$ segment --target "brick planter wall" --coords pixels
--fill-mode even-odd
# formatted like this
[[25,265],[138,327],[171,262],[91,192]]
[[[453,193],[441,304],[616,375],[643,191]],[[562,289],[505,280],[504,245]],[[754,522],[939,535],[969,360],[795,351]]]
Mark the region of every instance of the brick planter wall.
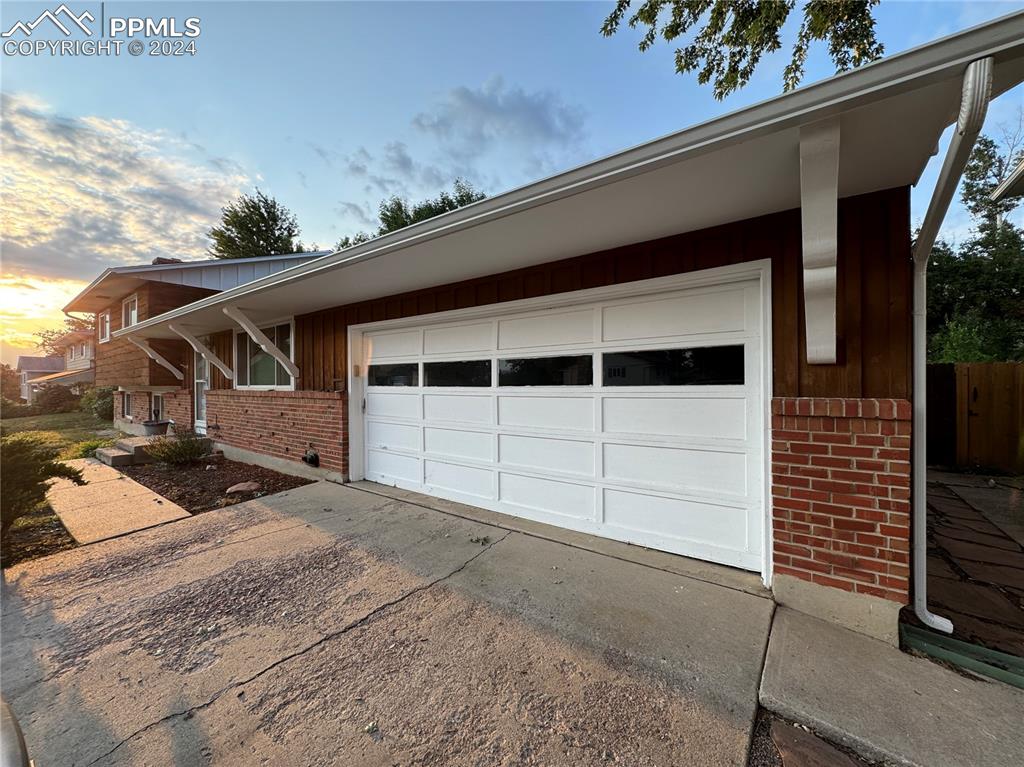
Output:
[[320,455],[320,466],[347,476],[348,464],[344,443],[347,438],[346,401],[344,393],[307,391],[253,391],[222,389],[207,392],[207,435],[214,441],[288,460],[300,461],[310,442]]
[[907,400],[860,399],[777,398],[772,401],[772,459],[774,572],[858,594],[868,594],[902,604],[909,600],[911,405]]

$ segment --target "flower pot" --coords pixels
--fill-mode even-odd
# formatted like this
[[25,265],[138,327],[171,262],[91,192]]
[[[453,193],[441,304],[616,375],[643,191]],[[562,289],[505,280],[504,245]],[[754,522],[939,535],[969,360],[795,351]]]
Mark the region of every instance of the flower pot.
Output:
[[156,421],[143,421],[142,424],[146,436],[150,436],[163,435],[167,433],[167,429],[170,422],[166,420]]

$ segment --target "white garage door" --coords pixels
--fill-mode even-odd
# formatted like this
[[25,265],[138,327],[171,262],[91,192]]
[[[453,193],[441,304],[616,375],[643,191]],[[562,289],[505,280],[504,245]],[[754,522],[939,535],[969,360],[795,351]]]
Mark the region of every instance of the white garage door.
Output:
[[368,479],[559,526],[754,570],[762,570],[764,499],[763,313],[760,280],[626,296],[573,306],[571,293],[556,308],[506,313],[439,315],[362,330],[364,475]]

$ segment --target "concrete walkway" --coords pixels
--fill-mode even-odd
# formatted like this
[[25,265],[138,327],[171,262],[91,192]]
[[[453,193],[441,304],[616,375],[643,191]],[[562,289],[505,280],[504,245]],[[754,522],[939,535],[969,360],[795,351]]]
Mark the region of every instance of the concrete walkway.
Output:
[[250,765],[539,764],[552,767],[617,763],[633,765],[746,765],[762,665],[774,604],[764,597],[355,489],[321,482],[20,565],[8,570],[3,606],[3,693],[18,715],[37,763],[71,765],[184,764]]
[[47,492],[47,500],[72,537],[79,543],[93,543],[151,527],[170,521],[190,517],[189,512],[96,459],[87,458],[66,461],[68,465],[80,469],[87,484],[82,487],[63,479],[56,481]]
[[908,655],[886,644],[780,606],[775,614],[760,693],[761,703],[772,712],[814,728],[820,734],[874,760],[911,767],[938,767],[942,766],[1001,767],[1024,764],[1024,692],[998,682],[969,678],[928,660]]

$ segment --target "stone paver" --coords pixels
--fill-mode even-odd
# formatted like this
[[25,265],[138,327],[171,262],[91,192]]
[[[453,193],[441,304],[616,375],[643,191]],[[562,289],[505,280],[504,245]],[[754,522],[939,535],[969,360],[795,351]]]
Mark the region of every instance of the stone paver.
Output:
[[78,486],[67,480],[61,480],[53,484],[47,494],[47,501],[74,539],[80,543],[92,543],[191,516],[184,509],[110,467],[94,459],[79,459],[66,462],[81,470],[87,485]]
[[321,482],[13,567],[8,572],[3,604],[3,690],[41,764],[106,766],[157,764],[278,765],[509,764],[566,765],[745,765],[773,606],[770,599],[347,487]]

